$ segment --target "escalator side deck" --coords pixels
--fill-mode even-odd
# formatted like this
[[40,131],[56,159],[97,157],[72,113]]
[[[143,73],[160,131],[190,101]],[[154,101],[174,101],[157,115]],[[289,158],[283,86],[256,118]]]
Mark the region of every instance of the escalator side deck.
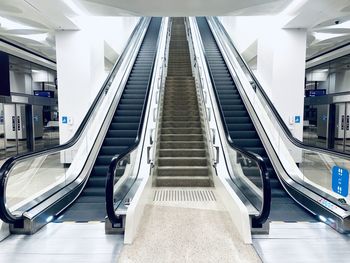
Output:
[[206,18],[202,17],[197,17],[197,23],[202,39],[209,67],[208,69],[212,75],[219,101],[218,102],[222,108],[229,135],[236,146],[255,153],[261,156],[266,162],[270,177],[272,193],[272,198],[271,211],[269,219],[276,221],[316,221],[316,219],[308,212],[299,206],[285,191],[279,181],[263,145],[236,86],[210,28]]
[[147,100],[146,96],[154,59],[156,54],[156,46],[161,22],[161,18],[152,18],[135,61],[118,105],[102,145],[87,183],[84,189],[77,200],[56,220],[59,221],[104,221],[106,216],[105,201],[105,184],[107,172],[112,158],[128,150],[135,142],[140,122],[142,118],[142,110]]

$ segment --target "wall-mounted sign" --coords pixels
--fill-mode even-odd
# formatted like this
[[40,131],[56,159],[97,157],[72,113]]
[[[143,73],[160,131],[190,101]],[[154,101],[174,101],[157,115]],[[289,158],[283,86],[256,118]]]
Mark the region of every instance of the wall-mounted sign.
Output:
[[313,97],[322,96],[326,95],[326,90],[324,89],[320,89],[316,90],[306,90],[305,92],[305,96],[308,97]]
[[47,91],[37,90],[32,91],[34,92],[34,96],[37,96],[50,98],[54,98],[54,91]]
[[295,123],[300,123],[301,121],[301,117],[299,116],[295,116]]
[[332,190],[342,196],[346,197],[348,196],[349,184],[349,173],[346,169],[336,166],[335,165],[332,169]]
[[63,124],[67,124],[68,122],[68,117],[66,116],[62,116],[62,122]]

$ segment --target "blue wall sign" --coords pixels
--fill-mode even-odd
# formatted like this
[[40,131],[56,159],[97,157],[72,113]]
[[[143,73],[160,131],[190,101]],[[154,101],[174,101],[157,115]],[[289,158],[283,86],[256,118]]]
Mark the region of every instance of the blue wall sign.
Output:
[[66,116],[62,116],[62,122],[63,124],[67,124],[68,122],[68,117]]
[[295,123],[300,123],[301,121],[301,120],[300,116],[295,116]]
[[342,196],[346,197],[348,196],[349,184],[349,173],[347,170],[337,166],[334,166],[332,169],[332,190]]

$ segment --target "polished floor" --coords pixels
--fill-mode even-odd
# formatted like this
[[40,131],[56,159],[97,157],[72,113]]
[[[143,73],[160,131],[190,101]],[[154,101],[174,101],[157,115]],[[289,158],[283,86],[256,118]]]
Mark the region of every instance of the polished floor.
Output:
[[[125,245],[122,250],[118,262],[152,263],[175,262],[239,262],[246,263],[261,262],[257,254],[251,245],[246,245],[242,243],[236,231],[233,226],[230,216],[213,188],[185,188],[180,190],[177,188],[167,188],[167,191],[163,191],[163,197],[157,198],[156,196],[146,207],[140,231],[138,233],[136,239],[132,245]],[[212,198],[208,197],[208,191],[213,192],[209,195],[216,197]]]
[[61,263],[104,263],[117,262],[117,258],[123,245],[123,235],[104,235],[104,223],[51,223],[43,228],[37,233],[31,236],[21,235],[11,235],[0,243],[0,263],[36,263],[40,262]]
[[50,223],[33,236],[21,235],[12,235],[0,243],[0,263],[63,262],[102,262],[194,262],[225,262],[308,263],[342,263],[349,262],[350,254],[350,236],[340,234],[322,223],[293,223],[271,222],[269,235],[253,235],[253,241],[254,251],[251,246],[244,245],[235,239],[236,233],[220,205],[210,204],[204,209],[193,208],[199,205],[183,208],[178,204],[173,206],[158,202],[152,205],[148,205],[140,231],[133,245],[123,245],[123,235],[104,235],[104,223]]
[[253,236],[253,244],[260,257],[264,263],[335,263],[348,263],[350,258],[350,235],[346,235],[340,234],[328,226],[322,223],[312,223],[300,222],[294,223],[272,222],[270,226],[270,231],[269,235],[257,235]]

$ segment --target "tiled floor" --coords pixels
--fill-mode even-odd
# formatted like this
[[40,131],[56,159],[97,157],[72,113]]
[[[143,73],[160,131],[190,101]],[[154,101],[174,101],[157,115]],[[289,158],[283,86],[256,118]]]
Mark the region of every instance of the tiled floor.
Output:
[[334,263],[332,262],[342,263],[349,262],[350,256],[350,235],[342,235],[326,225],[322,223],[291,223],[273,222],[270,226],[270,235],[253,236],[253,245],[264,263],[322,263]]
[[102,263],[117,262],[117,258],[123,245],[123,235],[104,235],[104,223],[50,223],[34,235],[30,236],[22,235],[12,235],[0,243],[0,263],[30,263],[47,262],[56,263],[54,262],[67,263],[72,262],[76,263],[80,262],[85,263]]
[[243,244],[234,228],[229,215],[218,198],[214,201],[206,199],[196,198],[197,194],[189,193],[191,190],[185,189],[188,193],[183,196],[188,197],[185,201],[154,201],[147,205],[143,217],[143,221],[135,241],[132,245],[125,245],[119,258],[119,262],[123,263],[128,262],[152,263],[175,262],[234,262],[238,263],[243,262],[261,262],[252,246]]

